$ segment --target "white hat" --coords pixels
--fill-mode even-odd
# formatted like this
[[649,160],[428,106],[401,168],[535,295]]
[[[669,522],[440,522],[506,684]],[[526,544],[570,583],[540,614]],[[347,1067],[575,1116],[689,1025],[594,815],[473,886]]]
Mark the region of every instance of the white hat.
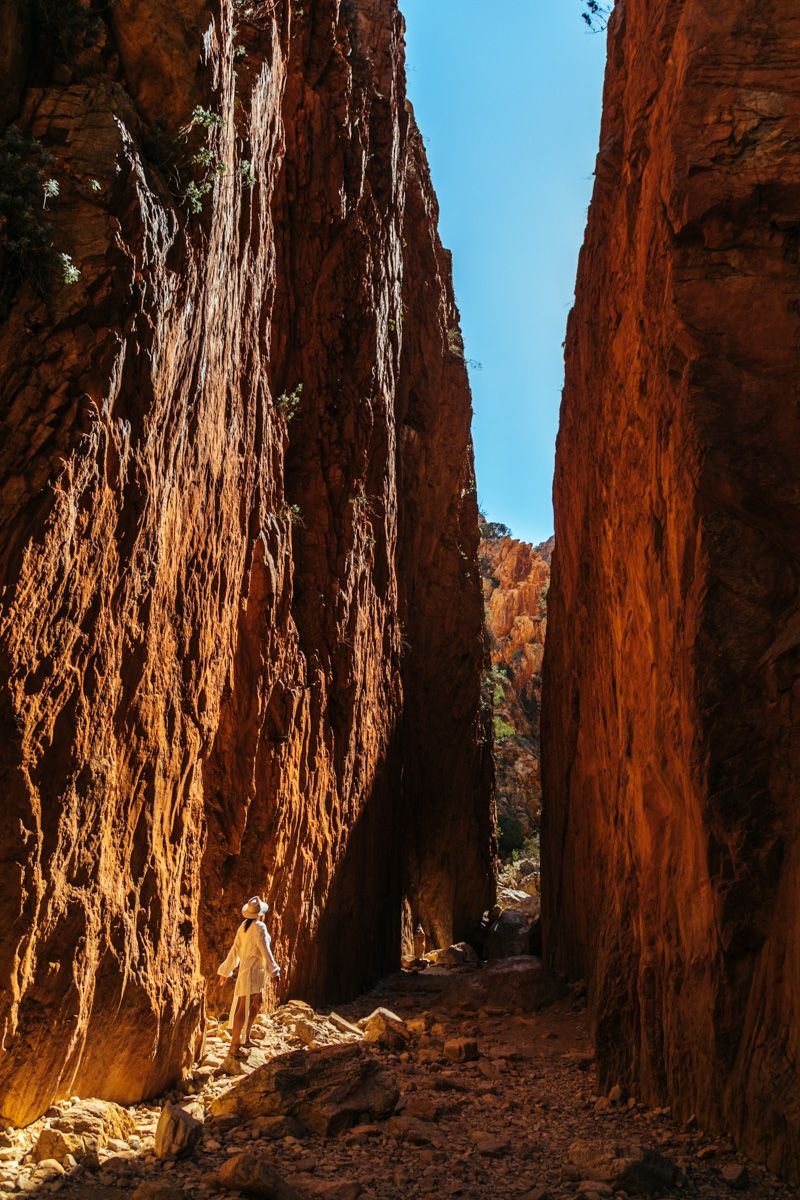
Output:
[[242,908],[241,911],[244,918],[256,919],[264,915],[268,910],[268,904],[257,896],[250,898]]

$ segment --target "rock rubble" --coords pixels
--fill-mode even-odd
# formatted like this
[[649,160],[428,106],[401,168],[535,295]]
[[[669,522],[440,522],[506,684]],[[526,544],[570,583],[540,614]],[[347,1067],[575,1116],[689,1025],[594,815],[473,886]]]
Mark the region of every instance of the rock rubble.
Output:
[[[753,1200],[770,1200],[793,1193],[692,1123],[682,1127],[667,1110],[650,1110],[617,1085],[605,1096],[597,1095],[583,999],[550,980],[546,1002],[541,963],[513,960],[488,966],[403,973],[385,980],[375,991],[342,1008],[334,1025],[332,1015],[295,1001],[256,1021],[253,1044],[234,1076],[226,1074],[227,1029],[211,1023],[203,1056],[219,1064],[187,1075],[186,1087],[156,1103],[123,1110],[103,1102],[90,1102],[93,1126],[87,1128],[87,1102],[66,1102],[29,1129],[0,1134],[0,1200],[20,1192],[59,1196],[60,1200],[231,1200],[248,1195],[270,1200],[426,1200],[433,1195],[471,1200],[585,1200],[656,1195],[716,1200],[743,1188]],[[34,1148],[56,1124],[64,1134],[85,1137],[83,1160],[36,1161]],[[200,1129],[183,1157],[159,1158],[156,1149],[167,1128]],[[387,1045],[361,1036],[376,1015],[404,1037]],[[315,1035],[310,1042],[294,1027],[300,1016]]]

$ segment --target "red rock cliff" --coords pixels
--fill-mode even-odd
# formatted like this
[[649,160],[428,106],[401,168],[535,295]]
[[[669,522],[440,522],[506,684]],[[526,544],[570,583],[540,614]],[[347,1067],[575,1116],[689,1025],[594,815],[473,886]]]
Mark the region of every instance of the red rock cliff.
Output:
[[489,684],[494,706],[497,807],[502,849],[521,844],[521,840],[538,833],[541,813],[540,732],[541,676],[547,621],[547,599],[553,538],[536,547],[509,537],[484,537],[480,544],[480,561],[492,673]]
[[[458,321],[423,150],[404,93],[402,25],[394,0],[317,0],[312,4],[130,0],[99,6],[5,4],[9,92],[3,112],[29,140],[9,154],[12,173],[34,164],[27,209],[81,274],[71,286],[47,262],[31,271],[18,225],[0,229],[6,281],[0,343],[3,419],[0,466],[3,835],[0,893],[0,1115],[25,1123],[57,1097],[77,1092],[131,1101],[166,1085],[191,1055],[203,1020],[204,973],[214,973],[247,894],[266,892],[285,991],[317,998],[351,992],[396,963],[414,921],[439,942],[464,935],[492,898],[491,765],[481,715],[482,622],[467,375],[447,336]],[[41,214],[46,179],[59,185]]]
[[551,960],[588,981],[603,1078],[731,1132],[747,1149],[797,1181],[800,1176],[800,915],[800,819],[796,796],[800,756],[800,501],[796,484],[800,467],[798,235],[800,231],[800,10],[794,0],[737,0],[714,6],[699,0],[620,0],[613,18],[597,179],[567,342],[567,372],[555,485],[556,541],[544,670],[545,938]]

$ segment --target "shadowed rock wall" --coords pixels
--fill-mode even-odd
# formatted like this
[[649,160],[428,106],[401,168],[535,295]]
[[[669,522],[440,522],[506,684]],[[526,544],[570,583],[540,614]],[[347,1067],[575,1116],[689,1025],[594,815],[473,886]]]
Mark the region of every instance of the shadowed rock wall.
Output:
[[554,964],[588,979],[602,1078],[732,1132],[741,1145],[793,1179],[800,1179],[800,1020],[800,860],[797,788],[800,766],[800,492],[800,275],[797,268],[800,225],[800,13],[794,0],[735,0],[720,6],[697,0],[619,0],[609,33],[609,61],[596,185],[567,340],[567,372],[555,483],[556,539],[544,673],[544,921],[547,952]]
[[[121,0],[96,18],[78,5],[4,3],[1,27],[14,30],[7,116],[52,156],[42,173],[60,184],[44,215],[54,243],[82,273],[71,287],[49,270],[41,292],[25,271],[7,294],[0,332],[3,436],[0,445],[0,723],[4,805],[0,882],[0,1115],[19,1123],[35,1118],[55,1097],[80,1092],[129,1102],[169,1084],[192,1055],[202,1025],[205,985],[234,932],[243,898],[266,892],[285,991],[317,998],[352,991],[396,964],[413,920],[443,941],[466,934],[493,897],[490,734],[481,725],[482,622],[467,375],[447,333],[459,324],[423,151],[404,94],[402,25],[394,0],[317,0],[312,4]],[[19,266],[19,249],[0,236],[0,266]],[[193,183],[202,212],[190,214],[183,199]]]

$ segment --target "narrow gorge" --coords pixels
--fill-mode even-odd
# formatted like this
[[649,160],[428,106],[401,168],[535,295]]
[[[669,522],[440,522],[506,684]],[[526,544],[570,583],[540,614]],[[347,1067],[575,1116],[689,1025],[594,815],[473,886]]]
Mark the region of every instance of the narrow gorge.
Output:
[[[73,1200],[236,1200],[426,1200],[621,1200],[640,1195],[791,1197],[800,1183],[800,948],[798,826],[800,663],[800,13],[794,0],[618,0],[609,21],[604,113],[594,190],[569,327],[555,482],[555,539],[533,548],[479,514],[464,339],[423,140],[406,93],[405,22],[396,0],[0,0],[0,717],[4,817],[0,842],[0,1200],[23,1193]],[[230,991],[215,980],[248,896],[263,895],[281,976],[241,1055],[231,1050]],[[498,849],[529,864],[541,828],[541,930],[498,893]]]

